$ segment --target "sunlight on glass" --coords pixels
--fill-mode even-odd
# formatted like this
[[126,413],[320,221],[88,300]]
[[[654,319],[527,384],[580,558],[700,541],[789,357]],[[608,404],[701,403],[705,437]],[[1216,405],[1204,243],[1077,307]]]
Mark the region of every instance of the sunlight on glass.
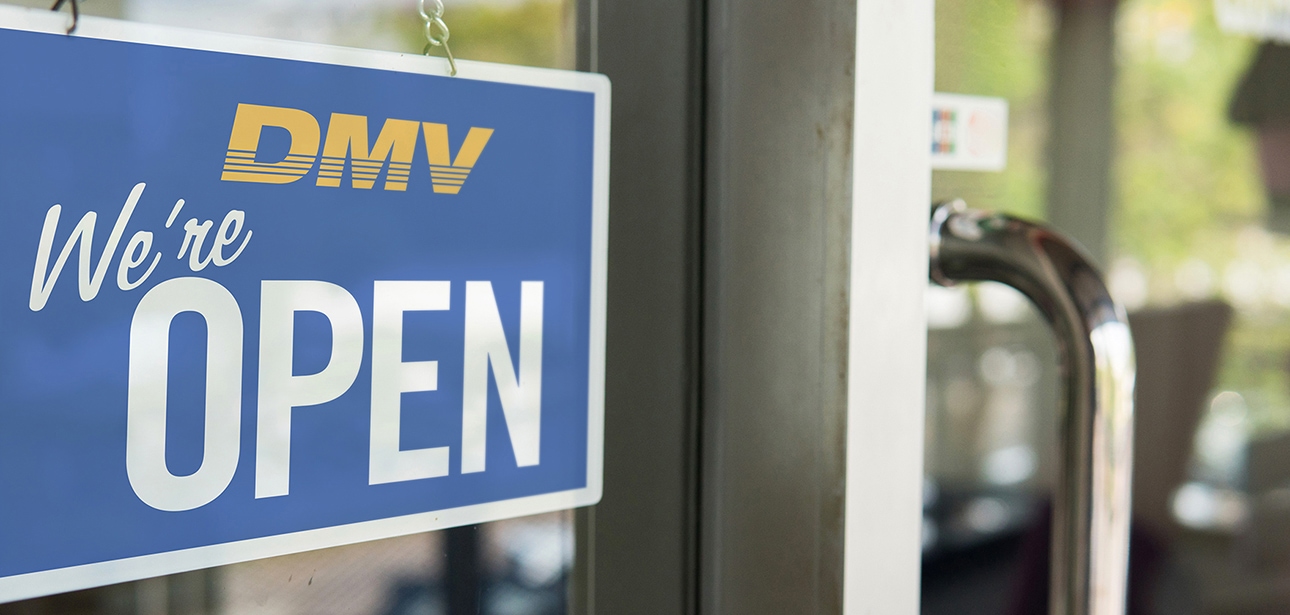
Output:
[[971,299],[967,289],[963,286],[947,287],[936,285],[930,285],[926,297],[928,326],[933,329],[951,329],[964,325],[971,315]]
[[993,282],[983,282],[976,285],[975,290],[978,308],[986,321],[998,324],[1015,323],[1024,320],[1029,313],[1030,307],[1029,300],[1017,290],[1004,284]]
[[1116,260],[1107,274],[1108,289],[1112,296],[1126,308],[1131,310],[1141,308],[1147,303],[1148,295],[1148,276],[1138,261],[1132,258],[1125,257]]

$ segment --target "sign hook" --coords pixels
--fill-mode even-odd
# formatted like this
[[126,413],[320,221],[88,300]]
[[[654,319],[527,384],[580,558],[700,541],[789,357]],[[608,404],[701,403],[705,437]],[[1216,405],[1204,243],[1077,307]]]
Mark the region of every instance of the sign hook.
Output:
[[431,47],[443,46],[450,66],[449,76],[456,76],[457,68],[454,57],[448,45],[450,34],[449,28],[442,18],[445,9],[442,0],[433,0],[434,8],[430,13],[426,11],[426,0],[418,0],[418,11],[424,23],[424,33],[428,42],[422,51],[423,55],[430,55]]
[[[79,20],[79,0],[70,0],[70,4],[72,16],[72,23],[67,31],[68,35],[72,34],[77,28]],[[63,5],[68,0],[56,0],[56,1],[50,10],[56,12],[60,10]]]

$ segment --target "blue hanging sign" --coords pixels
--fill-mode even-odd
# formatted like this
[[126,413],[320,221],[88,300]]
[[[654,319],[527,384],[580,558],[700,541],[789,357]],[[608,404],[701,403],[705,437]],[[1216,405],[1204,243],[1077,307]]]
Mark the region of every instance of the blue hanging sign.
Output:
[[0,214],[0,513],[0,602],[325,547],[592,504],[601,495],[610,86],[604,76],[461,62],[461,77],[449,78],[439,59],[211,34],[85,18],[75,36],[63,35],[64,16],[0,7]]

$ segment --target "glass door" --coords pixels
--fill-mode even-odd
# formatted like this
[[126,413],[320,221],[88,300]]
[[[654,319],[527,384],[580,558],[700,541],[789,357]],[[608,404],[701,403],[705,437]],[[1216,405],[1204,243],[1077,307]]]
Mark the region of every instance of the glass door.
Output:
[[[1127,307],[1137,349],[1138,385],[1129,598],[1129,613],[1276,613],[1288,611],[1285,489],[1287,440],[1287,304],[1286,182],[1287,55],[1284,8],[1276,3],[1199,0],[1128,0],[1104,2],[983,0],[937,4],[937,91],[1005,98],[1010,106],[1007,168],[990,172],[937,171],[932,178],[936,198],[963,197],[975,206],[1041,218],[1082,242],[1107,271],[1111,292]],[[926,521],[922,613],[1043,613],[1045,531],[1054,476],[1058,374],[1051,369],[1054,348],[1034,312],[1014,292],[989,285],[930,292]]]

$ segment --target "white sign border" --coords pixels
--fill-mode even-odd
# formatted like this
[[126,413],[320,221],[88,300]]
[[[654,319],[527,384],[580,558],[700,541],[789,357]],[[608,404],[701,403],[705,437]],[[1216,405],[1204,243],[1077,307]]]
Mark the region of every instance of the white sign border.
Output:
[[[600,501],[603,489],[603,449],[609,175],[610,82],[605,75],[458,60],[458,78],[593,93],[594,97],[594,136],[591,292],[586,486],[580,489],[252,539],[18,575],[0,578],[0,603],[4,603],[123,582],[423,532],[592,505]],[[401,54],[217,33],[82,16],[75,37],[438,76],[447,76],[447,60],[414,54]],[[42,10],[0,5],[0,29],[64,35],[67,22],[65,15]]]

